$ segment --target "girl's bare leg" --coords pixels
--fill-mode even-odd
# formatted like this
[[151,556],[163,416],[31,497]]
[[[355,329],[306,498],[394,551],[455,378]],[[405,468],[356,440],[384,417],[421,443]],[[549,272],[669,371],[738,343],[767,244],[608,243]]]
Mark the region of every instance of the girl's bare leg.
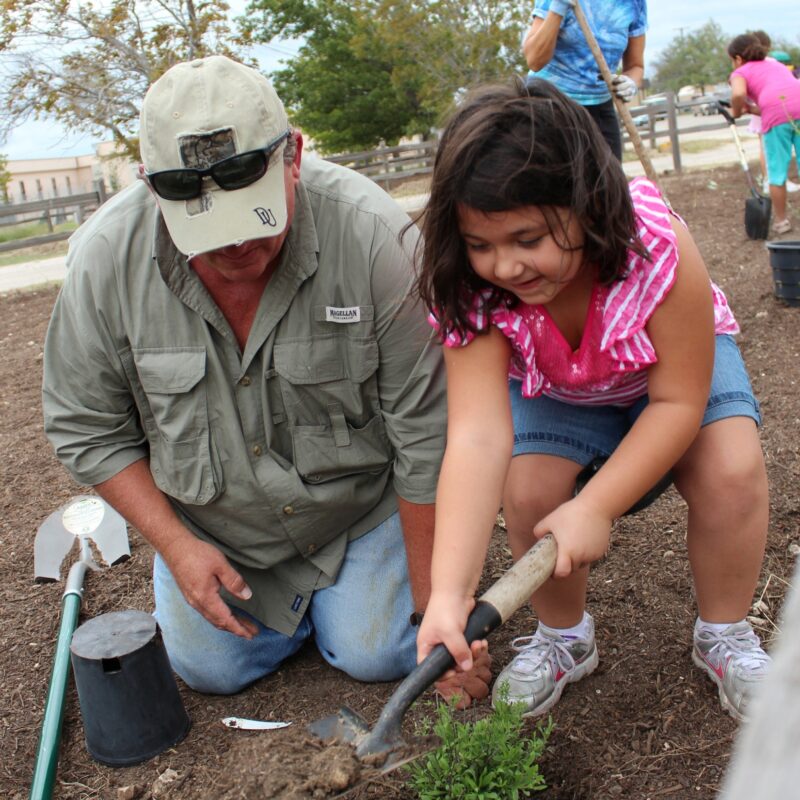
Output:
[[707,622],[726,623],[742,620],[748,613],[760,572],[766,542],[769,508],[766,469],[755,423],[748,417],[735,417],[715,422],[701,429],[696,440],[675,467],[676,486],[689,506],[687,541],[700,618]]
[[[572,497],[575,480],[581,469],[580,465],[563,458],[549,455],[529,454],[513,457],[504,492],[503,511],[507,527],[509,544],[515,562],[536,542],[532,532],[535,525],[558,506]],[[587,566],[564,579],[550,579],[534,594],[531,601],[540,621],[552,628],[567,628],[580,623],[585,607],[586,588],[589,570]]]
[[787,192],[785,183],[780,186],[770,184],[770,195],[776,222],[781,222],[787,218]]

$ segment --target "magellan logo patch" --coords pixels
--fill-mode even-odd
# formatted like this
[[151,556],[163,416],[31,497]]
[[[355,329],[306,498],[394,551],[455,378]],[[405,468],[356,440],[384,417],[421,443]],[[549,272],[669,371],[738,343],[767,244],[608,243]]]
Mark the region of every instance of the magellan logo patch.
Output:
[[338,323],[356,323],[361,321],[361,311],[360,307],[334,307],[326,306],[325,310],[326,314],[326,321]]
[[274,215],[271,209],[266,209],[262,207],[257,207],[253,209],[256,214],[263,225],[268,225],[271,227],[275,227],[277,223]]

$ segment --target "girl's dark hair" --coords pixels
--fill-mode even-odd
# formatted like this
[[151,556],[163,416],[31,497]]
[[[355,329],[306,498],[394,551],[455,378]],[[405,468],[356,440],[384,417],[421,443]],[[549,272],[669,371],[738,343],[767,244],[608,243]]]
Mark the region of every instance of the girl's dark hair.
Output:
[[519,78],[510,83],[481,86],[469,93],[446,124],[435,157],[430,195],[423,217],[418,291],[426,307],[435,313],[444,332],[476,331],[467,317],[471,295],[487,288],[492,291],[489,301],[491,308],[502,302],[514,305],[518,298],[480,278],[469,266],[465,244],[459,232],[458,207],[462,205],[484,212],[506,211],[527,206],[540,206],[550,230],[561,242],[567,230],[554,209],[567,208],[584,231],[583,262],[597,267],[599,281],[606,285],[624,277],[629,249],[648,257],[638,237],[631,199],[623,169],[586,110],[544,80],[532,79],[527,85]]
[[729,44],[727,49],[729,57],[733,60],[736,56],[740,56],[744,62],[757,61],[761,61],[765,59],[768,53],[768,49],[769,45],[764,45],[754,33],[745,33],[734,38]]
[[747,32],[757,39],[760,44],[768,50],[771,46],[771,38],[765,31],[761,30],[756,30]]

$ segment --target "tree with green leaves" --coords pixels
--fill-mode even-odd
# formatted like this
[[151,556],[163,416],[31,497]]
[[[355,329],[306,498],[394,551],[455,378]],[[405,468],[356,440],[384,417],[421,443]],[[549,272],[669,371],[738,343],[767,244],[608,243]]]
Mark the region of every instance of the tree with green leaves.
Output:
[[247,34],[257,41],[268,42],[275,38],[303,38],[300,54],[274,75],[276,87],[296,123],[314,139],[316,145],[325,152],[373,148],[383,141],[393,145],[402,135],[429,134],[458,92],[482,80],[501,79],[524,69],[519,43],[526,20],[519,4],[500,0],[475,0],[467,4],[441,0],[252,0],[247,19]]
[[422,119],[416,88],[413,83],[397,86],[392,80],[394,66],[405,58],[402,53],[389,53],[379,40],[375,21],[361,13],[354,4],[340,0],[255,0],[248,9],[248,26],[254,40],[268,42],[275,38],[302,38],[304,43],[285,69],[277,71],[273,76],[276,89],[287,107],[293,122],[314,139],[315,145],[322,151],[331,152],[372,147],[382,139],[388,142],[396,141],[408,128],[428,127],[430,121]]
[[91,132],[114,140],[130,158],[139,159],[137,132],[140,103],[149,85],[174,63],[214,53],[233,55],[227,3],[222,0],[73,0],[4,0],[0,5],[0,65],[4,74],[0,98],[2,113],[0,139],[5,138],[13,127],[29,119],[54,119],[70,131]]
[[522,35],[530,21],[530,10],[523,4],[498,0],[474,0],[468,3],[440,0],[419,3],[407,0],[381,0],[377,7],[377,17],[382,23],[382,36],[391,50],[398,49],[407,53],[422,82],[421,103],[438,117],[449,110],[455,95],[481,82],[505,79],[516,73],[523,74],[528,71],[521,50]]
[[8,161],[6,155],[0,153],[0,196],[5,204],[9,202],[8,185],[11,179],[11,175],[8,171],[7,167]]
[[697,85],[704,91],[707,86],[726,81],[731,71],[730,60],[727,55],[727,45],[730,39],[712,19],[696,31],[674,37],[654,62],[655,75],[652,82],[657,90],[671,90],[676,92],[684,85]]

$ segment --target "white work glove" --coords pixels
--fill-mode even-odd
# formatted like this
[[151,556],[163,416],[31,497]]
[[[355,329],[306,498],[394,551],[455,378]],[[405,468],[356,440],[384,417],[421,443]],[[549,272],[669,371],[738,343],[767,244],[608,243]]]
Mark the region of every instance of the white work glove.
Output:
[[627,75],[621,74],[615,76],[612,81],[613,90],[615,95],[624,102],[630,102],[636,96],[638,89],[636,82]]

